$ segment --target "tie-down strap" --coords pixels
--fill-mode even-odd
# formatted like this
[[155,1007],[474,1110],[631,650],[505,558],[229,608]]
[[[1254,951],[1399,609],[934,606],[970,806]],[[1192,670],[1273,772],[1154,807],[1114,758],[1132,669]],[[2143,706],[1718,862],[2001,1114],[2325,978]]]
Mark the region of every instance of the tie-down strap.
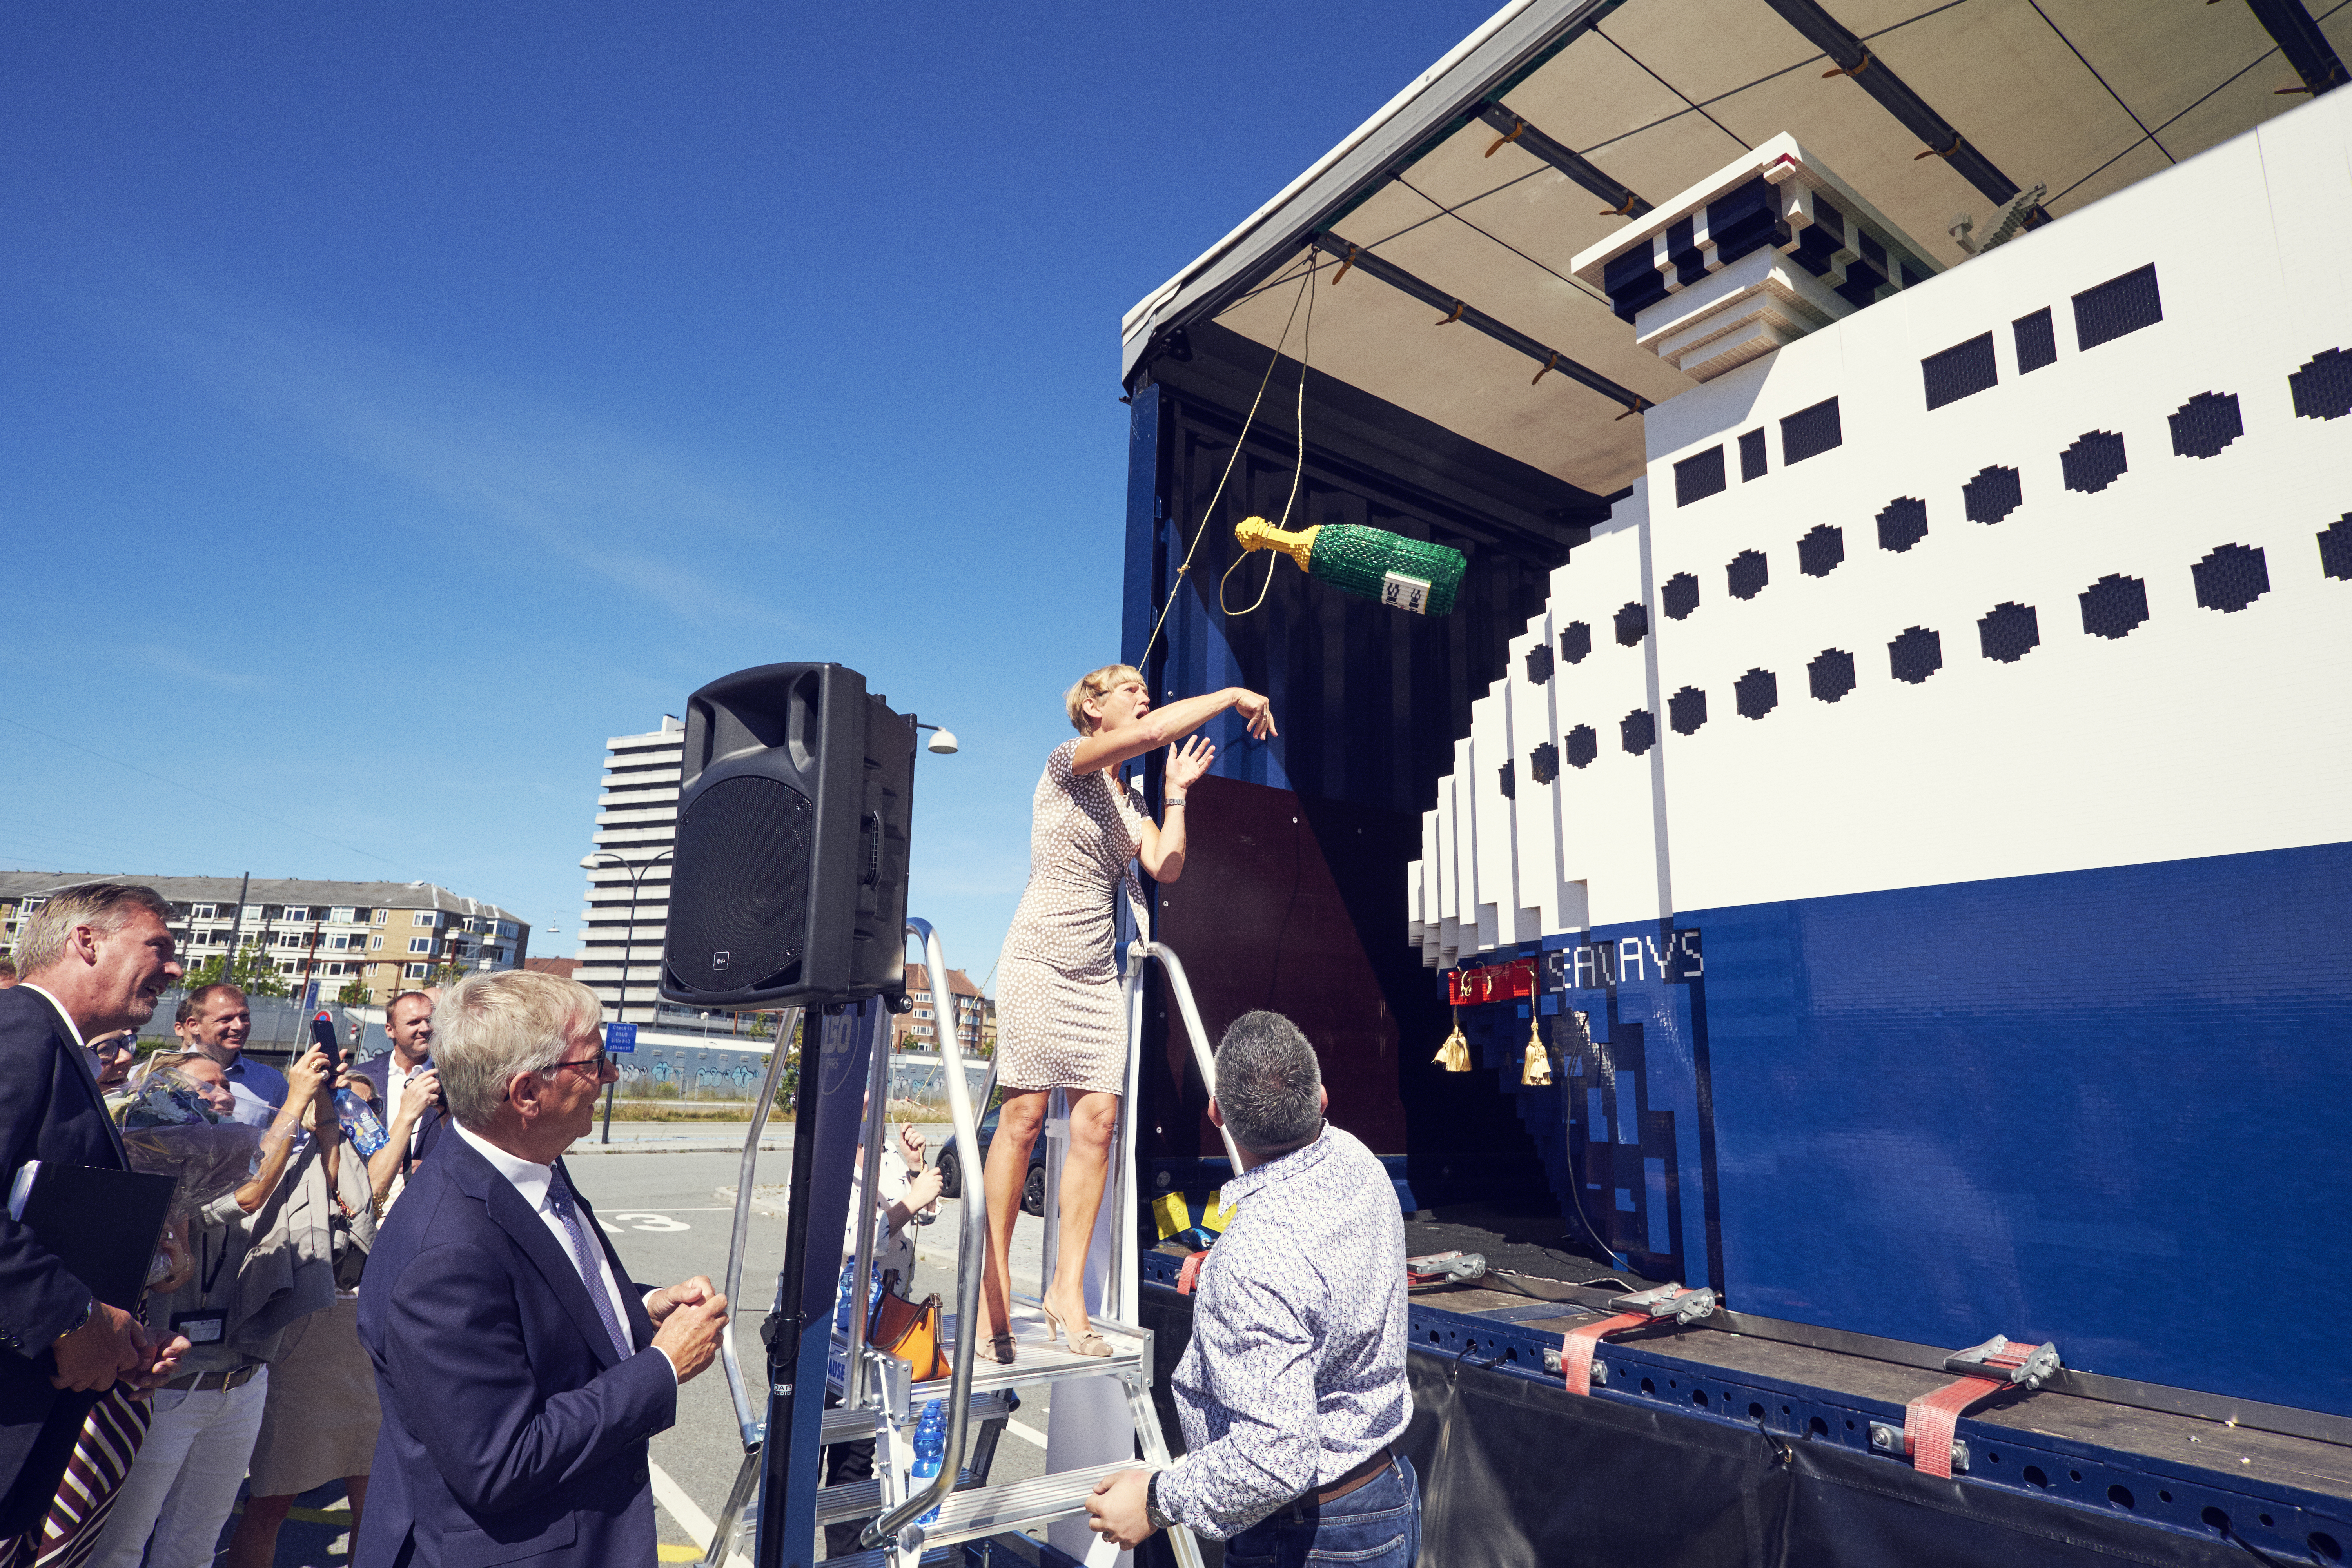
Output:
[[1613,1299],[1609,1305],[1619,1310],[1616,1314],[1567,1331],[1560,1354],[1564,1385],[1570,1394],[1590,1394],[1591,1362],[1601,1341],[1607,1336],[1671,1318],[1679,1325],[1695,1321],[1714,1312],[1717,1297],[1711,1289],[1689,1290],[1675,1283]]
[[1948,1479],[1952,1474],[1953,1441],[1958,1419],[1969,1407],[1991,1395],[2019,1386],[2037,1392],[2045,1379],[2062,1366],[2054,1343],[2034,1345],[2011,1342],[1998,1334],[1984,1344],[1954,1353],[1947,1360],[1946,1370],[1969,1374],[1907,1404],[1902,1440],[1917,1471]]

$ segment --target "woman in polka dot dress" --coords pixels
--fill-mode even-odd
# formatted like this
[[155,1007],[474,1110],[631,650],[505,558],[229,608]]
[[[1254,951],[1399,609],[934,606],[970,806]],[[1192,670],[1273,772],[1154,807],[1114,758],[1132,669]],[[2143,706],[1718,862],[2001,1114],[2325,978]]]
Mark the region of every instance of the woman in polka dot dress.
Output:
[[[1108,1355],[1109,1346],[1088,1327],[1081,1274],[1103,1193],[1127,1068],[1126,1024],[1114,954],[1116,902],[1123,891],[1141,929],[1148,929],[1135,862],[1160,882],[1177,880],[1186,854],[1185,792],[1210,767],[1215,749],[1202,737],[1174,747],[1218,713],[1237,708],[1254,738],[1269,739],[1276,732],[1266,697],[1238,688],[1180,700],[1155,713],[1140,674],[1117,664],[1087,675],[1066,693],[1066,708],[1079,736],[1051,752],[1034,797],[1031,877],[1007,938],[999,967],[997,1076],[1004,1101],[984,1171],[991,1234],[982,1299],[989,1325],[981,1353],[1002,1363],[1014,1359],[1006,1288],[1008,1250],[1031,1152],[1054,1088],[1071,1094],[1070,1142],[1059,1183],[1059,1265],[1044,1298],[1050,1335],[1066,1329],[1071,1349],[1083,1354]],[[1137,787],[1120,784],[1116,770],[1161,746],[1170,746],[1160,825],[1153,822]]]

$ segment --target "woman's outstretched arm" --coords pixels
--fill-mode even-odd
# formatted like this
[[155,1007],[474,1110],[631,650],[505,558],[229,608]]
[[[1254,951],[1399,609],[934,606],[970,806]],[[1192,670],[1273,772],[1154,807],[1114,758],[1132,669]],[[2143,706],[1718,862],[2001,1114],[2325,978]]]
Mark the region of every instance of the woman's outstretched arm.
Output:
[[1176,701],[1129,722],[1097,731],[1082,739],[1072,760],[1072,772],[1080,774],[1117,766],[1186,736],[1228,708],[1240,710],[1254,738],[1265,740],[1276,734],[1268,698],[1244,689],[1232,686],[1218,691]]
[[1186,796],[1192,785],[1206,773],[1215,756],[1214,746],[1197,735],[1181,747],[1172,750],[1163,784],[1163,821],[1156,826],[1145,816],[1138,857],[1146,873],[1158,882],[1173,882],[1181,875],[1187,841]]

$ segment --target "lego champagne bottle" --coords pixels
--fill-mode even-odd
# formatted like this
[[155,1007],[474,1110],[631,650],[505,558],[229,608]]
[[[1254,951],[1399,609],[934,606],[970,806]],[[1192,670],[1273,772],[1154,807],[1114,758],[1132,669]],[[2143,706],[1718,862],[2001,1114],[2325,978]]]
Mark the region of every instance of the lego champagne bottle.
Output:
[[1288,555],[1309,575],[1342,590],[1417,614],[1442,616],[1450,612],[1467,563],[1458,551],[1379,529],[1355,524],[1323,524],[1297,531],[1285,531],[1255,516],[1236,524],[1235,538],[1245,551],[1276,550]]

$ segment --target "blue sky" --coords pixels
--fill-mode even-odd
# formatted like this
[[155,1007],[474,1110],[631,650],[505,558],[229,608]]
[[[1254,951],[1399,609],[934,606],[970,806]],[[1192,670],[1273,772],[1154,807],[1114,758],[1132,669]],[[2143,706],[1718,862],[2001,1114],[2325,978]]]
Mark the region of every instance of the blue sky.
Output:
[[834,658],[962,740],[961,754],[919,763],[912,907],[936,920],[956,966],[989,970],[1026,875],[1028,799],[1045,752],[1067,733],[1058,693],[1077,673],[1116,657],[1125,453],[1116,329],[1121,312],[1237,222],[1484,19],[1483,4],[959,7],[691,5],[68,5],[57,0],[0,13],[0,575],[9,604],[0,720],[0,865],[47,869],[431,879],[562,930],[532,951],[571,953],[604,736],[646,730],[705,679],[764,661]]

